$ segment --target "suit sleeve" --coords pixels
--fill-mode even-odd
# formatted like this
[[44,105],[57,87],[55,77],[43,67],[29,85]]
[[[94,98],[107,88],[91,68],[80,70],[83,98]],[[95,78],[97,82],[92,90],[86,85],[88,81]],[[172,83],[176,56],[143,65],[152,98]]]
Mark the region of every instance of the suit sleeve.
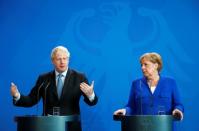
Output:
[[26,107],[30,107],[34,105],[40,100],[41,96],[39,92],[41,92],[39,89],[42,84],[42,82],[41,77],[39,77],[35,85],[31,90],[29,94],[26,96],[21,94],[21,96],[19,100],[17,102],[13,100],[13,104],[16,106]]
[[177,86],[176,82],[174,81],[176,80],[172,80],[173,91],[172,96],[173,100],[172,98],[173,111],[174,109],[178,109],[182,111],[183,113],[184,111],[184,107],[181,101],[179,92]]
[[[90,101],[86,95],[82,92],[82,95],[83,93],[85,103],[86,103],[91,106],[96,105],[98,101],[98,98],[95,91],[95,96],[93,101]],[[82,74],[82,82],[84,82],[88,84],[89,84],[87,79],[84,74],[83,76]]]
[[133,110],[135,110],[132,108],[135,108],[135,80],[132,84],[130,91],[130,93],[129,97],[128,102],[125,108],[126,110],[126,115],[130,115],[133,114]]

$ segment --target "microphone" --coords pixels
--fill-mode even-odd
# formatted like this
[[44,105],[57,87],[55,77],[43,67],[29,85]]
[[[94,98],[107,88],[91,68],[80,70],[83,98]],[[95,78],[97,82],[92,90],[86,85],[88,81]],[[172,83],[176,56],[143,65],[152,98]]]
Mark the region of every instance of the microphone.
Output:
[[46,93],[48,86],[49,88],[50,83],[49,81],[45,87],[44,93],[43,104],[43,115],[46,116],[46,111],[45,113],[46,109]]
[[139,85],[140,87],[141,96],[140,101],[140,114],[142,115],[143,114],[142,109],[142,82],[141,79],[139,84],[141,85]]
[[40,90],[42,86],[43,86],[45,82],[42,82],[38,88],[37,93],[37,99],[36,112],[37,116],[38,114],[38,108],[39,98],[40,94],[39,96],[40,93]]

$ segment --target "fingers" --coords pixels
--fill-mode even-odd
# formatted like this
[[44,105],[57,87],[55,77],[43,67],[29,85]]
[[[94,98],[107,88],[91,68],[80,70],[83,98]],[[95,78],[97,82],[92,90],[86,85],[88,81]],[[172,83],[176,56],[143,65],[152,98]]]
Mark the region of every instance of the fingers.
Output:
[[92,81],[91,86],[92,87],[94,87],[94,81]]
[[87,88],[89,85],[84,82],[83,81],[80,85],[80,87],[85,88]]
[[121,111],[119,110],[118,110],[114,112],[114,115],[116,115]]
[[88,90],[93,89],[94,83],[94,82],[93,80],[91,84],[90,87],[87,83],[83,82],[80,84],[80,88],[83,90]]
[[12,82],[11,83],[11,87],[10,91],[11,95],[17,97],[18,95],[18,90],[16,85]]
[[92,87],[92,89],[94,85],[94,81],[93,80],[91,84],[90,87],[87,83],[83,82],[79,85],[83,87],[86,88]]
[[18,88],[17,87],[12,81],[11,83],[11,90],[14,91]]
[[87,84],[83,82],[83,83],[80,84],[80,89],[84,92],[86,92],[88,90],[89,86],[88,84],[87,86]]
[[83,82],[83,83],[80,84],[80,89],[84,92],[86,92],[88,87],[88,85],[87,84]]
[[126,110],[124,109],[120,109],[116,111],[115,110],[114,115],[125,115],[126,114]]
[[83,81],[80,85],[80,88],[84,94],[85,93],[87,96],[91,96],[93,92],[94,81],[92,81],[91,86],[90,86],[84,82]]
[[124,111],[122,110],[118,110],[118,111],[114,113],[117,115],[124,115]]
[[12,82],[11,82],[11,86],[17,86]]
[[172,115],[173,115],[175,119],[180,120],[184,119],[183,118],[183,114],[179,109],[175,109],[174,111],[173,109]]

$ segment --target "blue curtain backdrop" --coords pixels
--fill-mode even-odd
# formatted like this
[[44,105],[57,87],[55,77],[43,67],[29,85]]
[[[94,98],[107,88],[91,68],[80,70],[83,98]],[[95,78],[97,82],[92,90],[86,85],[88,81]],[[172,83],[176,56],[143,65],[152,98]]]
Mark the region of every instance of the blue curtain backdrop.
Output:
[[178,131],[198,131],[199,127],[198,123],[199,119],[198,110],[199,110],[198,97],[199,92],[198,83],[198,71],[199,60],[197,56],[199,39],[199,2],[196,0],[97,0],[0,0],[0,51],[1,60],[0,69],[0,103],[1,107],[0,114],[0,131],[12,131],[16,130],[16,124],[13,119],[15,115],[40,115],[42,110],[42,105],[41,103],[31,108],[14,107],[12,104],[12,99],[10,95],[10,84],[12,81],[16,83],[20,92],[27,95],[35,82],[39,74],[53,69],[50,59],[51,49],[58,45],[63,45],[67,47],[71,53],[70,67],[85,73],[88,77],[90,82],[95,79],[95,90],[99,97],[99,103],[94,107],[88,107],[81,99],[81,114],[83,129],[85,131],[120,131],[120,123],[112,120],[112,115],[115,110],[124,106],[127,102],[132,80],[142,76],[139,61],[139,56],[144,53],[154,51],[162,54],[164,66],[161,74],[172,76],[176,79],[185,107],[185,113],[184,120],[177,124]]

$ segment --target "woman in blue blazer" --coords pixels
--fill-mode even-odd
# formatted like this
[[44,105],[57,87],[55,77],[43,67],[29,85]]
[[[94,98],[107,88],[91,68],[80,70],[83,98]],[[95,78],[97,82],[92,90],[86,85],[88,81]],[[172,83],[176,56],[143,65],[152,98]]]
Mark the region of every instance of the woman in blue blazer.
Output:
[[183,119],[183,116],[184,108],[180,99],[180,98],[176,83],[174,79],[169,77],[162,76],[161,77],[160,72],[162,68],[162,60],[160,55],[156,53],[144,53],[140,58],[141,68],[144,76],[141,78],[133,81],[132,84],[131,90],[128,102],[125,108],[124,109],[120,109],[114,112],[115,115],[121,114],[124,115],[155,115],[162,114],[171,115],[171,114],[181,120]]

